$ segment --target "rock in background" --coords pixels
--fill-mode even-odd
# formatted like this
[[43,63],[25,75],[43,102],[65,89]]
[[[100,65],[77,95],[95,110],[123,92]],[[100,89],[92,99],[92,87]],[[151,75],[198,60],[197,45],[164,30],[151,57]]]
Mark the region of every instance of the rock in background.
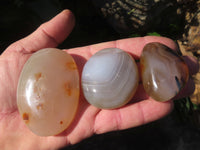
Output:
[[176,28],[176,32],[178,33],[177,29],[180,29],[184,22],[184,11],[185,7],[193,3],[196,0],[93,0],[94,5],[95,5],[99,12],[109,23],[114,29],[120,33],[124,33],[131,34],[129,33],[145,34],[152,31],[156,32],[169,33],[169,29],[170,30]]
[[[181,51],[184,54],[182,55],[186,55],[194,57],[199,61],[199,65],[200,63],[200,0],[197,0],[192,6],[188,7],[186,7],[185,12],[185,22],[184,31],[182,36],[183,37],[177,40],[177,41]],[[193,76],[195,83],[195,91],[192,96],[190,96],[191,101],[196,105],[200,105],[200,72],[197,73],[197,74]],[[200,118],[198,117],[200,114],[199,110],[195,110],[197,119],[200,125]]]

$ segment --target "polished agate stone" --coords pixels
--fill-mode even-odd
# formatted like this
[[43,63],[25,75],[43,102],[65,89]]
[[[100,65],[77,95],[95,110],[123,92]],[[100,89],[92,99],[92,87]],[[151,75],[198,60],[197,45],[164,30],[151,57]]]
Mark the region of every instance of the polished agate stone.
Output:
[[99,108],[110,109],[120,107],[125,104],[131,99],[135,92],[137,88],[139,79],[138,70],[135,62],[133,58],[127,53],[122,50],[115,48],[108,48],[100,51],[93,55],[84,66],[82,74],[82,87],[84,95],[87,101],[91,104]]
[[183,59],[177,54],[169,48],[159,43],[148,43],[144,48],[140,59],[141,73],[143,85],[145,90],[148,94],[150,96],[154,99],[158,101],[166,101],[171,99],[176,96],[179,92],[184,86],[188,80],[189,74],[188,68]]
[[79,76],[77,67],[72,57],[67,53],[63,51],[53,48],[49,48],[40,50],[32,55],[28,60],[24,66],[20,76],[17,91],[17,103],[20,115],[25,123],[32,132],[40,136],[47,136],[54,135],[58,134],[67,128],[73,120],[75,116],[77,110],[79,99]]

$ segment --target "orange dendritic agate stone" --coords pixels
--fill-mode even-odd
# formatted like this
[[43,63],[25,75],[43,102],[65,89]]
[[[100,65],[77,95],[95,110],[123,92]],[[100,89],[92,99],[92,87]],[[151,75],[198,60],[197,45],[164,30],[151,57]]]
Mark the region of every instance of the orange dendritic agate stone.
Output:
[[47,136],[59,134],[67,128],[73,120],[78,107],[79,95],[80,90],[79,87],[79,76],[77,67],[72,57],[67,53],[58,49],[52,48],[46,48],[35,53],[31,56],[24,66],[20,76],[17,92],[17,103],[20,115],[25,123],[32,132],[38,135],[43,136]]

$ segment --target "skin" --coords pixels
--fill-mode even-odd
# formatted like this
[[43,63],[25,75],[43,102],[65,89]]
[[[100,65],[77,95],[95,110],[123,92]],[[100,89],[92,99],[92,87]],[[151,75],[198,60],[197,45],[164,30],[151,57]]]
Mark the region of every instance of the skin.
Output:
[[[81,93],[79,108],[75,119],[68,129],[56,136],[40,137],[32,133],[26,126],[22,120],[17,108],[16,99],[16,92],[19,76],[24,64],[31,55],[33,53],[43,48],[51,47],[55,47],[67,38],[73,28],[75,21],[73,14],[69,10],[65,10],[49,21],[41,25],[37,30],[30,35],[12,44],[4,51],[0,57],[0,104],[0,149],[21,149],[19,150],[28,149],[36,149],[40,150],[57,149],[67,145],[74,144],[94,134],[98,134],[116,130],[126,129],[142,125],[161,118],[171,112],[173,105],[172,101],[164,102],[166,103],[157,102],[147,96],[144,91],[141,85],[139,85],[138,90],[130,103],[122,108],[111,110],[102,110],[88,104]],[[160,42],[177,51],[177,45],[170,39],[162,37],[149,37],[132,38],[97,44],[89,46],[66,50],[74,57],[79,69],[80,75],[84,64],[94,53],[104,48],[115,47],[128,51],[135,59],[138,59],[145,44],[152,42]],[[178,98],[190,95],[194,90],[194,84],[192,80],[191,79],[183,90],[177,97]],[[190,73],[191,75],[197,72],[198,68],[197,62],[193,58],[185,57],[184,58],[190,69]]]

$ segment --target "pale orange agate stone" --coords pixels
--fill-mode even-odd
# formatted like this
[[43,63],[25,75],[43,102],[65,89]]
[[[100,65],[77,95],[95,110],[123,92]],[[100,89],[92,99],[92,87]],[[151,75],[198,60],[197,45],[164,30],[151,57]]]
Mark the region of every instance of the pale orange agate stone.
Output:
[[75,117],[76,112],[78,107],[80,88],[79,87],[79,75],[78,70],[76,64],[73,59],[68,53],[55,48],[46,48],[35,53],[31,56],[24,66],[20,76],[18,85],[17,94],[17,103],[20,114],[24,122],[32,132],[40,136],[49,136],[58,134],[65,130],[72,122]]

